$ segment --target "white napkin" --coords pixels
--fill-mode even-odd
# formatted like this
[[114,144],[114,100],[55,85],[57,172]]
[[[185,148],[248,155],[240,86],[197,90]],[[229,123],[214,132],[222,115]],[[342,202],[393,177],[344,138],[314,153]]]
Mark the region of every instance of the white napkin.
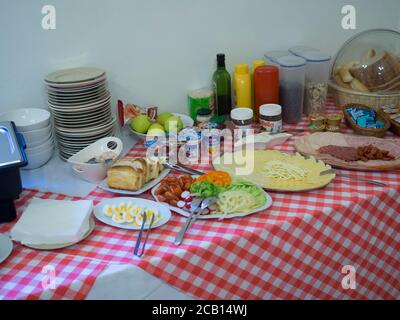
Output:
[[11,238],[24,244],[39,245],[45,244],[56,245],[80,241],[89,228],[89,218],[93,209],[93,205],[92,201],[86,200],[73,201],[59,200],[53,200],[33,198],[28,206],[23,213],[21,217],[11,231]]

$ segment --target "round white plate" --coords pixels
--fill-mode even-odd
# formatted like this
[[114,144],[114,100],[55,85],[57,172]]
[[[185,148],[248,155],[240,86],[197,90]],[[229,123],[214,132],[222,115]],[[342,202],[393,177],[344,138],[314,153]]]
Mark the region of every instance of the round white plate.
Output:
[[97,68],[89,67],[81,67],[79,68],[75,68],[59,70],[50,74],[46,76],[45,81],[51,83],[62,84],[78,82],[86,82],[95,79],[99,78],[105,75],[105,71],[101,69]]
[[89,103],[96,102],[103,100],[107,95],[107,91],[104,91],[99,94],[94,95],[80,99],[57,99],[49,97],[48,102],[52,104],[60,107],[71,108],[78,106],[84,105]]
[[69,106],[65,106],[55,105],[49,102],[48,103],[49,109],[65,113],[73,113],[81,111],[82,112],[88,111],[105,105],[106,104],[110,101],[111,97],[109,92],[108,91],[105,97],[98,101],[91,101],[88,103],[79,105]]
[[[146,208],[153,208],[158,210],[160,217],[160,219],[152,225],[152,229],[163,225],[169,221],[171,217],[171,212],[168,207],[163,204],[150,200],[143,199],[139,198],[123,197],[118,197],[111,199],[106,199],[102,201],[94,207],[94,216],[100,221],[108,225],[119,228],[133,230],[140,230],[141,226],[137,227],[131,224],[126,223],[122,224],[115,223],[111,218],[104,215],[103,210],[104,206],[109,205],[117,205],[123,202],[131,202],[132,205],[139,206]],[[149,226],[149,222],[146,222],[144,229],[147,230]]]
[[[212,214],[202,215],[198,216],[198,219],[229,219],[238,217],[242,217],[268,209],[272,204],[272,199],[270,195],[265,191],[264,190],[266,201],[266,202],[263,206],[250,211],[241,213],[225,214]],[[153,197],[157,202],[162,203],[167,206],[168,206],[170,210],[182,215],[186,217],[189,217],[190,213],[187,211],[180,208],[171,206],[167,203],[159,202],[155,194],[156,189],[160,186],[158,185],[154,187],[153,187],[151,191],[151,193]]]
[[13,249],[13,245],[12,241],[8,236],[4,234],[0,234],[0,263],[1,263],[7,259],[11,253]]
[[81,239],[75,242],[73,242],[62,244],[44,244],[38,245],[26,244],[22,244],[25,246],[33,249],[40,250],[52,250],[59,249],[71,246],[80,242],[85,239],[91,234],[95,227],[95,222],[93,218],[89,218],[89,228],[87,232],[85,233]]
[[101,108],[94,111],[88,112],[87,112],[71,114],[60,112],[52,110],[52,115],[59,121],[73,122],[90,120],[105,115],[106,113],[111,114],[111,109],[109,104]]
[[107,88],[107,83],[105,79],[102,82],[96,83],[89,86],[76,87],[70,88],[56,88],[48,86],[47,87],[47,92],[54,95],[61,96],[75,96],[86,95],[92,93],[97,92],[106,88]]
[[55,128],[60,132],[72,133],[77,132],[82,132],[82,133],[95,131],[98,130],[109,127],[113,122],[113,118],[111,115],[107,115],[102,118],[94,119],[96,120],[87,121],[84,123],[67,124],[66,127],[62,122],[60,125],[60,122],[55,122]]
[[105,179],[99,183],[99,187],[109,192],[114,193],[126,195],[139,195],[152,188],[156,185],[164,178],[169,174],[170,170],[171,169],[164,169],[157,178],[152,180],[147,183],[140,189],[136,191],[122,190],[118,189],[110,188],[107,183],[107,179]]

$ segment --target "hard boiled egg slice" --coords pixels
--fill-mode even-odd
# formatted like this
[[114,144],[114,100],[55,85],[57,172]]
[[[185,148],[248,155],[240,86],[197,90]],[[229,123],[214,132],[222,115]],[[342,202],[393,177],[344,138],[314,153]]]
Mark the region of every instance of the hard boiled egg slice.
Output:
[[118,206],[117,208],[120,213],[124,213],[127,212],[126,208],[126,204],[123,202],[121,202]]
[[135,218],[134,217],[131,213],[127,212],[125,216],[125,221],[126,223],[130,223],[134,222]]
[[112,217],[112,221],[119,224],[122,224],[126,222],[126,217],[125,219],[126,214],[125,213],[117,212],[119,213],[114,213]]
[[139,207],[133,206],[132,211],[132,215],[136,216],[137,215],[142,215],[143,211],[144,211],[142,207]]
[[149,208],[145,210],[146,216],[146,220],[150,222],[151,220],[152,215],[154,215],[154,221],[158,220],[158,210],[153,208]]
[[109,205],[105,205],[103,208],[103,212],[105,216],[110,217],[112,217],[114,213],[115,206]]

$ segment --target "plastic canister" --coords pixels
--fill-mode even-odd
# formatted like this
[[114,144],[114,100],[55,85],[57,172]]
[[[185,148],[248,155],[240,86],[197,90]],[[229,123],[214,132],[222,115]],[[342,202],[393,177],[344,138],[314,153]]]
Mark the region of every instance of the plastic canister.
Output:
[[302,115],[304,93],[305,71],[305,59],[294,56],[287,56],[276,59],[279,64],[279,75],[280,79],[279,90],[279,100],[282,107],[282,116],[284,122],[291,124],[300,122]]
[[252,103],[251,98],[251,79],[248,66],[247,64],[235,64],[234,79],[234,87],[235,107],[244,108],[242,107],[251,108]]
[[279,65],[279,64],[277,61],[277,59],[287,56],[289,56],[291,55],[288,51],[284,50],[272,50],[274,51],[269,51],[264,54],[264,57],[266,64],[270,64]]
[[254,110],[256,119],[260,118],[259,117],[259,110],[260,106],[266,104],[270,103],[275,104],[279,103],[279,70],[277,66],[271,65],[267,65],[258,67],[255,71],[254,80],[254,86],[255,106]]
[[303,110],[304,114],[308,115],[311,113],[323,113],[327,95],[331,56],[313,48],[300,46],[289,49],[289,51],[306,60],[305,91],[305,98]]

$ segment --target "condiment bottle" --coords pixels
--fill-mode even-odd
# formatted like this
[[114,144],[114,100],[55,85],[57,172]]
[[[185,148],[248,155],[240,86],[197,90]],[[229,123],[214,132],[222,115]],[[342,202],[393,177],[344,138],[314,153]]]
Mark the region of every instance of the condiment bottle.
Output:
[[251,108],[252,103],[251,100],[251,79],[249,71],[247,64],[235,64],[234,79],[234,87],[235,107],[240,108]]
[[254,80],[254,73],[257,67],[258,68],[260,66],[266,65],[265,64],[264,60],[254,60],[253,62],[253,66],[251,70],[250,69],[251,85],[252,105],[253,110],[255,111],[255,103]]
[[282,108],[280,105],[276,104],[265,104],[260,106],[259,111],[260,109],[260,116],[259,120],[262,127],[266,132],[271,132],[273,133],[280,132],[282,127]]
[[278,67],[272,65],[264,66],[266,65],[258,67],[255,71],[254,78],[254,84],[255,106],[254,110],[255,112],[255,118],[258,119],[260,114],[259,111],[260,106],[266,104],[279,104],[279,71]]
[[299,57],[293,56],[287,56],[276,59],[279,66],[279,75],[280,79],[279,90],[279,101],[282,108],[282,113],[283,121],[290,124],[294,124],[301,121],[302,115],[304,91],[305,71],[305,60]]
[[213,75],[213,83],[214,99],[216,115],[220,116],[223,115],[229,115],[232,106],[231,97],[231,78],[229,73],[225,67],[225,54],[217,54],[217,69]]

